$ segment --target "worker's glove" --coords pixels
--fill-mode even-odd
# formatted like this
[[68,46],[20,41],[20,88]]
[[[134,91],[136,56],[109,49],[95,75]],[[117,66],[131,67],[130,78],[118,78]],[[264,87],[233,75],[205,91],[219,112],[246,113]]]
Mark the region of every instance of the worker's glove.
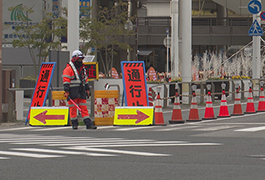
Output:
[[91,97],[90,96],[90,93],[87,89],[86,94],[87,98]]
[[65,96],[67,100],[69,96],[69,92],[65,92],[64,94],[64,98]]

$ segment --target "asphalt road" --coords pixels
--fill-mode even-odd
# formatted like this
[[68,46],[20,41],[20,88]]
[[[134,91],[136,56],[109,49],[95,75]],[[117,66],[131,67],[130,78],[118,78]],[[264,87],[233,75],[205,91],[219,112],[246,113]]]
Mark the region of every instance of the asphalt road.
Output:
[[[62,179],[66,180],[75,179],[97,179],[108,180],[106,179],[137,180],[141,179],[148,180],[174,179],[189,180],[228,180],[247,180],[252,179],[259,180],[263,180],[265,175],[265,145],[264,141],[265,133],[265,111],[260,113],[248,114],[241,116],[235,116],[227,118],[220,118],[213,120],[204,120],[200,122],[187,122],[183,124],[179,124],[163,126],[144,126],[138,127],[116,126],[101,126],[96,130],[86,130],[84,126],[75,131],[68,126],[64,127],[38,127],[24,126],[24,122],[11,126],[0,125],[0,167],[1,178],[6,180],[23,179]],[[170,118],[172,110],[166,109],[164,111],[165,122]],[[188,110],[183,110],[183,117],[188,116]]]

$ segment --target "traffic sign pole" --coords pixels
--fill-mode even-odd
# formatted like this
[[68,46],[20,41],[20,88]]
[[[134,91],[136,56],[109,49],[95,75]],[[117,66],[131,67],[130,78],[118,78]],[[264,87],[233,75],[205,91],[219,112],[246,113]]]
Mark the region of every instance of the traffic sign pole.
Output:
[[166,31],[167,37],[166,36],[167,40],[166,46],[167,44],[166,49],[167,47],[167,67],[166,65],[167,69],[166,71],[167,73],[166,77],[168,77],[169,63],[169,47],[168,43],[169,37],[169,30],[167,27]]

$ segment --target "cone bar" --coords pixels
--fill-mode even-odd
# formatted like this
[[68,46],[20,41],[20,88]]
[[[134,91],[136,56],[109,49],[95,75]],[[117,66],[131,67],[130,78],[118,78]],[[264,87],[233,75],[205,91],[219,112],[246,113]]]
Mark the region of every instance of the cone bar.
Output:
[[216,117],[220,118],[225,117],[230,117],[229,113],[226,99],[226,95],[224,90],[223,88],[221,102],[219,113],[219,116]]
[[237,88],[236,90],[235,99],[233,111],[233,114],[230,114],[233,116],[244,115],[242,111],[242,108],[240,98],[239,89]]
[[211,93],[209,90],[207,97],[206,107],[205,112],[204,118],[201,119],[204,120],[217,119],[214,115],[213,107],[212,102]]
[[190,111],[189,115],[189,119],[186,121],[191,122],[201,121],[201,119],[199,119],[198,106],[197,108],[196,96],[195,92],[193,92],[193,96],[192,97]]
[[173,108],[172,116],[170,121],[168,122],[171,124],[183,123],[185,122],[182,118],[182,114],[180,104],[179,95],[177,91],[175,94],[175,100]]
[[155,116],[155,121],[154,125],[167,125],[165,124],[164,123],[164,119],[162,109],[160,94],[158,93],[156,101],[155,112],[155,114],[154,118]]
[[254,104],[252,93],[252,90],[250,86],[249,91],[249,97],[248,97],[246,109],[245,114],[247,114],[256,113],[255,109]]
[[259,100],[258,108],[257,112],[264,112],[265,110],[265,103],[264,90],[262,86],[261,88]]

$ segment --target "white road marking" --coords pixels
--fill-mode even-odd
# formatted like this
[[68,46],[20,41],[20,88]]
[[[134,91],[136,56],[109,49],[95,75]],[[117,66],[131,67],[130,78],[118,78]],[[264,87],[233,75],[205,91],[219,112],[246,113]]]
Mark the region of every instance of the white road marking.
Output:
[[132,151],[122,150],[106,149],[97,148],[83,147],[69,147],[69,149],[72,148],[70,149],[83,150],[88,151],[105,152],[112,153],[127,154],[131,155],[148,156],[172,156],[169,154],[162,154],[158,153],[142,152]]
[[29,126],[25,127],[13,128],[4,129],[0,129],[0,131],[16,131],[29,129],[33,129],[33,128],[37,129],[40,127],[27,127]]
[[134,126],[136,127],[131,127],[125,128],[115,129],[115,131],[130,131],[137,130],[146,129],[150,129],[158,127],[159,126],[138,126],[140,127]]
[[201,126],[181,126],[181,125],[178,127],[169,128],[163,129],[157,129],[154,131],[171,131],[185,129],[196,128]]
[[238,129],[234,131],[241,132],[254,132],[258,131],[265,130],[265,126],[261,126],[259,127],[254,127],[250,128]]
[[66,126],[62,127],[43,127],[39,129],[34,129],[29,131],[49,131],[58,130],[65,129],[69,129],[73,128],[69,126]]
[[5,157],[0,157],[0,161],[2,158],[2,160],[9,159],[11,158]]
[[109,154],[104,154],[96,153],[80,152],[74,151],[58,150],[47,149],[33,148],[13,148],[10,150],[22,151],[39,152],[44,153],[48,153],[63,154],[74,155],[78,155],[95,156],[115,156],[117,155]]
[[0,149],[0,154],[4,155],[19,156],[25,157],[40,158],[51,158],[60,157],[64,157],[66,156],[58,155],[50,155],[44,154],[28,153],[17,152],[9,151],[1,151]]
[[237,127],[239,126],[215,126],[213,127],[208,127],[196,129],[191,130],[193,131],[213,131],[227,129]]

